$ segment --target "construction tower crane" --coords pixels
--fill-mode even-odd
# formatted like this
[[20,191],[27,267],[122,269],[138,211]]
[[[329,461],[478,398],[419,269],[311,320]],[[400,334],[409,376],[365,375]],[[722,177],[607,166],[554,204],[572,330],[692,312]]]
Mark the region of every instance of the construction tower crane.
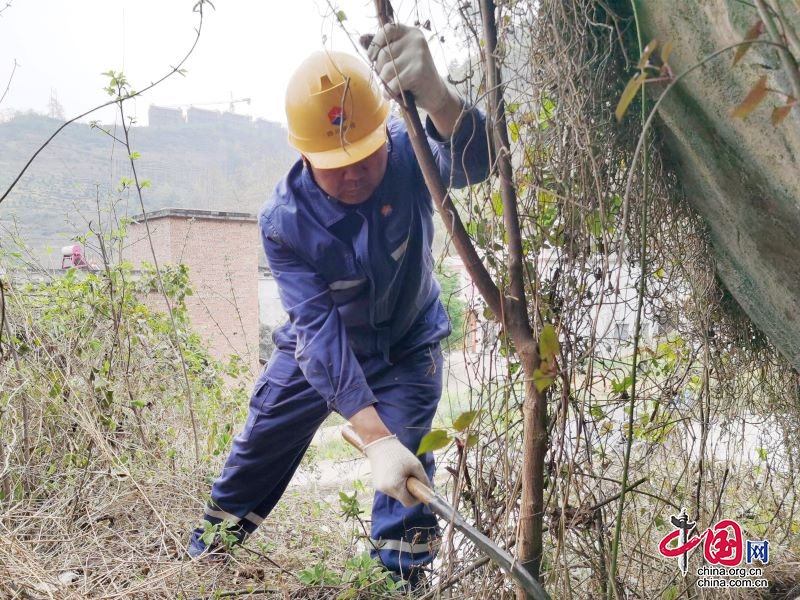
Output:
[[229,108],[229,112],[234,113],[236,104],[243,103],[250,104],[251,100],[250,98],[233,99],[232,96],[230,100],[213,102],[196,103],[188,104],[189,107],[195,106],[199,106],[220,105],[228,104]]

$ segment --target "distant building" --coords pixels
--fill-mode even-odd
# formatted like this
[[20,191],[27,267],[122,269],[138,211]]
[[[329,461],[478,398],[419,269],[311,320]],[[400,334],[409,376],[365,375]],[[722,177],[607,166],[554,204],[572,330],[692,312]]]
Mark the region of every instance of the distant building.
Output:
[[179,127],[186,124],[186,120],[184,116],[183,111],[179,108],[162,107],[151,105],[148,110],[148,123],[150,127],[159,128]]
[[[620,348],[630,346],[635,328],[637,288],[637,272],[629,272],[623,269],[619,277],[619,291],[614,290],[617,280],[617,271],[604,275],[600,273],[604,285],[598,286],[603,299],[595,299],[585,305],[583,311],[576,308],[572,325],[575,334],[595,343],[597,356],[612,356],[619,352]],[[460,257],[452,256],[444,259],[445,267],[459,277],[458,287],[461,298],[468,307],[464,333],[464,346],[467,352],[479,353],[483,351],[487,339],[491,340],[498,334],[499,326],[494,320],[483,317],[480,307],[482,301]],[[641,324],[641,337],[647,341],[665,333],[669,328],[644,317]],[[538,258],[538,271],[543,274],[557,267],[557,254],[553,251],[543,251]],[[616,256],[611,256],[608,262],[613,266],[616,262]],[[576,272],[580,278],[584,275],[580,272]]]
[[223,112],[221,115],[222,120],[225,125],[229,125],[241,127],[246,126],[252,125],[253,121],[249,115],[239,114],[231,112]]
[[220,112],[213,110],[203,109],[195,107],[189,107],[187,110],[187,123],[192,126],[215,125],[220,123],[222,119],[222,116]]
[[[153,247],[160,266],[180,264],[187,264],[193,294],[186,298],[187,309],[194,329],[203,337],[214,357],[224,360],[231,354],[237,354],[256,371],[258,364],[259,332],[259,280],[258,263],[260,247],[256,215],[246,213],[178,209],[166,209],[148,213],[147,220]],[[128,245],[123,252],[123,258],[137,268],[144,262],[154,263],[144,218],[139,215],[128,228]],[[158,303],[160,298],[154,295],[153,302]]]
[[280,123],[259,118],[252,121],[252,125],[259,131],[270,134],[273,134],[282,138],[286,138],[287,134],[286,128]]

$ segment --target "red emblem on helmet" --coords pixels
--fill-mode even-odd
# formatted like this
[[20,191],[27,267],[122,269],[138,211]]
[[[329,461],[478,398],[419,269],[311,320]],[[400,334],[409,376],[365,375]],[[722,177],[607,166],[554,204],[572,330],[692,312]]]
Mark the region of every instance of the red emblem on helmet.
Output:
[[329,120],[332,125],[341,126],[346,119],[346,116],[342,108],[343,107],[335,106],[329,110],[328,115]]

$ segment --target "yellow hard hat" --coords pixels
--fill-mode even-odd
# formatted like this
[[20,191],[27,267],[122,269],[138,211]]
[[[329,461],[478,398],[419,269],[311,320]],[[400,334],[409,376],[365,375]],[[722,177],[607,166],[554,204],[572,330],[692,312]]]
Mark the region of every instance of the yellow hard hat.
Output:
[[285,103],[289,143],[306,157],[312,166],[321,169],[339,168],[358,162],[378,150],[386,140],[385,124],[389,113],[389,105],[382,95],[370,70],[360,58],[340,52],[316,52],[307,58],[297,69],[291,78],[287,88]]

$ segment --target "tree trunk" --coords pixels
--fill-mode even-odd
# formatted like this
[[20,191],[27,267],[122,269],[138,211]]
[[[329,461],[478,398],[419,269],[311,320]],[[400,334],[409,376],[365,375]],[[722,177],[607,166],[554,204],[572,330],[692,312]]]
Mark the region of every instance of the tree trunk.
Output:
[[[525,398],[523,406],[523,454],[521,474],[521,502],[517,543],[519,561],[539,581],[543,552],[544,467],[547,448],[546,409],[546,396],[539,392],[534,384],[532,373],[538,368],[539,359],[538,353],[534,352],[520,352],[523,372],[525,373]],[[518,587],[516,596],[518,600],[528,600],[524,590]]]
[[[498,53],[496,6],[494,0],[481,0],[480,9],[485,46],[484,55],[488,110],[492,130],[503,211],[503,217],[508,243],[508,286],[503,292],[504,311],[500,318],[519,355],[525,383],[525,399],[523,405],[523,452],[521,474],[521,504],[517,536],[518,560],[539,581],[543,550],[544,460],[547,447],[545,396],[534,385],[534,372],[539,368],[540,360],[537,344],[528,315],[524,268],[525,260],[521,232],[506,118],[502,79]],[[517,600],[526,600],[528,596],[522,587],[517,586]]]
[[[538,581],[543,551],[542,535],[543,521],[544,461],[547,445],[545,396],[534,385],[534,373],[540,362],[537,343],[530,322],[526,297],[525,263],[516,192],[514,185],[500,69],[496,60],[497,32],[494,0],[481,0],[481,15],[486,43],[484,56],[487,78],[487,100],[491,133],[497,154],[496,162],[503,208],[503,218],[508,244],[507,266],[508,280],[502,290],[492,279],[466,230],[439,174],[414,102],[410,98],[398,99],[409,131],[413,148],[434,203],[472,280],[512,341],[520,358],[525,384],[522,469],[520,475],[522,483],[521,507],[517,542],[519,560]],[[375,0],[379,22],[385,25],[393,19],[393,11],[387,0]],[[522,587],[517,586],[517,599],[524,600],[530,598]]]

